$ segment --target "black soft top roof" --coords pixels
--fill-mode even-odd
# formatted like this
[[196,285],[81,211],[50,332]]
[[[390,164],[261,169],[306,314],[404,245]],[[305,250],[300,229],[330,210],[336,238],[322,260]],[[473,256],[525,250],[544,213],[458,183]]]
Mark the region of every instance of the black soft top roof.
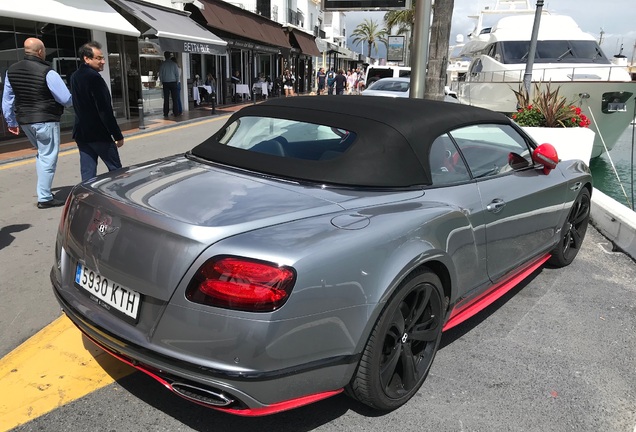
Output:
[[226,126],[241,117],[252,116],[281,118],[336,127],[351,131],[357,135],[357,139],[343,155],[334,159],[314,161],[274,156],[231,147],[217,143],[224,128],[192,150],[192,155],[237,167],[298,180],[340,185],[370,187],[405,187],[431,184],[431,177],[428,167],[428,156],[431,143],[439,136],[460,127],[482,123],[510,124],[510,120],[505,115],[487,110],[454,103],[405,98],[338,96],[303,96],[288,98],[272,99],[260,104],[246,107],[232,115]]

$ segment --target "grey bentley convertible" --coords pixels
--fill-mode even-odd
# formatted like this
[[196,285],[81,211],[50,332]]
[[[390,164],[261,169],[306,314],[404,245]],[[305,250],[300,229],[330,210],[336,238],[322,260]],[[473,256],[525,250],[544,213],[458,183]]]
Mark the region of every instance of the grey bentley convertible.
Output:
[[237,111],[217,133],[185,154],[152,161],[105,174],[76,186],[68,197],[57,234],[55,264],[51,273],[52,287],[65,313],[87,337],[116,357],[160,381],[167,388],[188,400],[230,413],[251,416],[270,414],[307,404],[343,392],[376,410],[392,410],[406,403],[421,387],[433,362],[443,332],[474,315],[543,265],[567,266],[579,251],[588,226],[592,180],[586,164],[577,160],[560,161],[552,145],[535,143],[506,116],[486,110],[442,102],[374,97],[297,97],[272,100]]

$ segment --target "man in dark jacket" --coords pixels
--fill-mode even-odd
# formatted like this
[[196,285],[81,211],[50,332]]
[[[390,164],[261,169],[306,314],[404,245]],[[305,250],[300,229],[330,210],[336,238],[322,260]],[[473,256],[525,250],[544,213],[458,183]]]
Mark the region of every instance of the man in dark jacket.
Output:
[[76,118],[73,130],[73,136],[79,148],[81,176],[83,182],[96,176],[98,157],[102,159],[109,171],[117,169],[122,167],[118,150],[124,143],[124,138],[113,114],[111,98],[107,85],[99,72],[103,71],[105,60],[99,42],[92,41],[85,44],[79,49],[78,55],[84,62],[71,77],[71,91],[73,98]]
[[25,59],[10,66],[6,75],[2,103],[2,108],[9,132],[18,136],[20,126],[37,152],[36,163],[38,208],[42,209],[61,206],[64,202],[53,197],[51,190],[58,157],[60,141],[60,121],[64,106],[72,106],[71,95],[59,74],[53,70],[45,60],[46,52],[43,42],[36,38],[27,38],[24,43]]
[[347,79],[345,75],[344,74],[344,70],[339,68],[338,73],[338,74],[335,78],[335,85],[336,95],[343,95],[346,84]]

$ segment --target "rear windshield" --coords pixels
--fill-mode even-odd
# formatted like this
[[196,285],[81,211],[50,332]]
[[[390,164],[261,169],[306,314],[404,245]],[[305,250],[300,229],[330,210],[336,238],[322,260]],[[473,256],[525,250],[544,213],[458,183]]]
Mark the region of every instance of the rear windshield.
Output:
[[[377,68],[369,67],[366,72],[367,80],[372,78],[377,79],[383,78],[394,77],[394,68]],[[411,73],[410,69],[405,68],[403,69],[398,69],[397,77],[410,77],[410,73]]]
[[410,82],[406,81],[382,80],[382,79],[375,82],[369,86],[369,89],[382,91],[399,92],[406,92],[409,90]]
[[224,130],[219,132],[219,143],[225,145],[249,151],[282,157],[309,160],[323,160],[336,158],[347,150],[356,139],[355,133],[344,129],[292,120],[266,117],[247,116],[238,119],[227,126]]

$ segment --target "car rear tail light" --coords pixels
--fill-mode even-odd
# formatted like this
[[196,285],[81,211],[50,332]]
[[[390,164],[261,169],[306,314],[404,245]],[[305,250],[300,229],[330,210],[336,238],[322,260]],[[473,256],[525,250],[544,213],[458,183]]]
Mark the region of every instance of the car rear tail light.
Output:
[[255,312],[270,312],[279,308],[287,301],[295,281],[295,273],[292,268],[267,262],[235,257],[216,257],[209,260],[197,271],[186,292],[186,297],[193,302],[231,309]]
[[70,203],[72,199],[72,194],[70,194],[67,198],[64,205],[61,216],[59,226],[59,228],[60,232],[63,228],[65,224],[66,218],[67,218],[70,206]]

